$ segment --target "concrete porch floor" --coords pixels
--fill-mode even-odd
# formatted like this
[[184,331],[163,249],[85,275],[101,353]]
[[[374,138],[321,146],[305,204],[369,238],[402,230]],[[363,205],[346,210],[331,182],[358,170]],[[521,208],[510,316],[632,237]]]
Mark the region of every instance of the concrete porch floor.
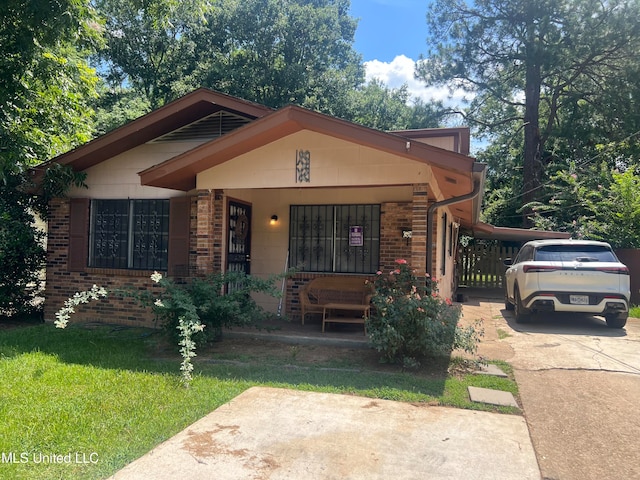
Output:
[[326,324],[324,334],[322,330],[322,319],[320,315],[307,315],[303,326],[299,317],[291,319],[277,317],[263,322],[260,329],[252,328],[239,328],[235,327],[231,330],[224,330],[223,336],[229,338],[249,336],[255,338],[260,338],[271,341],[304,345],[321,344],[352,348],[368,348],[368,338],[365,334],[363,325],[336,323]]

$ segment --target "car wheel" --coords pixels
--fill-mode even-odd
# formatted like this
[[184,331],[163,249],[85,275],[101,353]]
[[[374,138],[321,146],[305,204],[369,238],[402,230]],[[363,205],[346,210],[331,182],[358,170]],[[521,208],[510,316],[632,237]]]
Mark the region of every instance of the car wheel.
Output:
[[529,321],[531,317],[530,311],[523,306],[520,296],[518,286],[515,284],[514,288],[515,306],[514,304],[515,318],[516,323],[525,323]]
[[606,323],[609,328],[622,328],[626,325],[627,319],[627,314],[612,314],[605,316]]
[[514,310],[514,306],[513,303],[510,302],[507,294],[505,290],[505,297],[504,301],[505,309],[508,311],[512,311]]

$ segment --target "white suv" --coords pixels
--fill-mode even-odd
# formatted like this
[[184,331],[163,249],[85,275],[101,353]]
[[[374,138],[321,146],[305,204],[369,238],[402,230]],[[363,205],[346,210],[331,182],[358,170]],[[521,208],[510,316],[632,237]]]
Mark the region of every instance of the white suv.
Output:
[[608,327],[617,328],[624,327],[628,318],[630,294],[630,277],[628,268],[618,260],[610,245],[604,242],[572,240],[538,240],[528,242],[523,246],[514,260],[508,259],[504,262],[507,267],[505,286],[505,306],[507,310],[515,310],[516,322],[528,321],[532,312],[543,311],[572,312],[587,313],[604,316]]

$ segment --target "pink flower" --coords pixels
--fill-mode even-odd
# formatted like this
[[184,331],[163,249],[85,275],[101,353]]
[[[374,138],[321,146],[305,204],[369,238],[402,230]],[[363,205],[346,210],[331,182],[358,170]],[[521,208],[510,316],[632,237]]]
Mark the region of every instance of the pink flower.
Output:
[[376,272],[376,275],[382,275],[383,272],[379,270],[379,271]]
[[404,259],[397,259],[396,258],[395,263],[400,264],[407,264],[407,261]]
[[399,274],[401,273],[399,269],[395,269],[392,273]]
[[452,300],[450,298],[446,298],[445,301],[447,305],[451,306],[452,304]]

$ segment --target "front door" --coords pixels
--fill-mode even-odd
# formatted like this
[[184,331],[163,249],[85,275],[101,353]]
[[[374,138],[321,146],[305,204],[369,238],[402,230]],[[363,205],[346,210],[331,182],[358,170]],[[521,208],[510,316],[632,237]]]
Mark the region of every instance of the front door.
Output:
[[229,227],[227,239],[227,271],[239,271],[250,274],[251,220],[251,205],[235,201],[229,201]]

